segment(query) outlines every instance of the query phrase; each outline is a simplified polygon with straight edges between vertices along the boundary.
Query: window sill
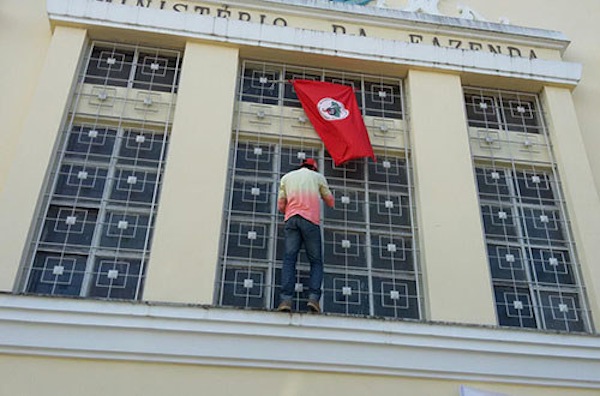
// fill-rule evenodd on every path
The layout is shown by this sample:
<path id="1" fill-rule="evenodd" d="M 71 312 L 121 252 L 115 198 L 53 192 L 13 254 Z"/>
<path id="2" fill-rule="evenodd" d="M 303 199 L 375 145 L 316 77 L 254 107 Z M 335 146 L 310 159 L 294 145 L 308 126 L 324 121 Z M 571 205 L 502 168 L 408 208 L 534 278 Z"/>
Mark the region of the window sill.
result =
<path id="1" fill-rule="evenodd" d="M 446 380 L 477 381 L 600 389 L 600 337 L 596 335 L 559 334 L 452 324 L 430 323 L 306 314 L 291 314 L 190 305 L 176 305 L 159 303 L 121 302 L 0 294 L 0 326 L 3 330 L 0 346 L 0 353 L 19 355 L 187 364 L 238 367 L 264 368 L 397 376 Z"/>

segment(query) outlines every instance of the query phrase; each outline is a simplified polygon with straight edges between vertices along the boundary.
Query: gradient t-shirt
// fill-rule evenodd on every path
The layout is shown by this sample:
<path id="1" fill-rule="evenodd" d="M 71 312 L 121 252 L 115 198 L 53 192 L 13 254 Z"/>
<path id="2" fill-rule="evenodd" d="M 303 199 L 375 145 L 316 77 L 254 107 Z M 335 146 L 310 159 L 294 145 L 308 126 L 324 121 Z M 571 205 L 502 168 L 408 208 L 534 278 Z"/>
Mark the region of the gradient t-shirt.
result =
<path id="1" fill-rule="evenodd" d="M 320 224 L 320 197 L 324 200 L 328 206 L 333 206 L 334 199 L 324 176 L 317 172 L 305 168 L 301 168 L 284 175 L 281 179 L 278 196 L 278 207 L 280 211 L 285 211 L 284 221 L 295 215 L 299 215 L 311 222 L 318 225 Z"/>

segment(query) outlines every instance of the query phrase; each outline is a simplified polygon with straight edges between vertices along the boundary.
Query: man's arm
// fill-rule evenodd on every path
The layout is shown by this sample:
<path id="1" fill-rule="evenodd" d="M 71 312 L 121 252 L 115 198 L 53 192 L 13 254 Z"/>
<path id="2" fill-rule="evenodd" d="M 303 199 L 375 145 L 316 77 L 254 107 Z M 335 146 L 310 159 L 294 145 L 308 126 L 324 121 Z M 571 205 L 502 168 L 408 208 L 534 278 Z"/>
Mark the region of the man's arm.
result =
<path id="1" fill-rule="evenodd" d="M 320 186 L 319 185 L 320 194 L 322 198 L 326 205 L 332 208 L 334 207 L 335 201 L 334 197 L 330 190 L 327 182 L 325 178 L 323 176 L 322 179 Z"/>
<path id="2" fill-rule="evenodd" d="M 285 213 L 285 209 L 287 205 L 287 199 L 285 198 L 279 198 L 277 204 L 278 209 L 281 213 Z"/>
<path id="3" fill-rule="evenodd" d="M 335 203 L 334 197 L 331 193 L 330 195 L 323 197 L 323 199 L 327 206 L 328 206 L 331 208 L 333 208 Z"/>
<path id="4" fill-rule="evenodd" d="M 285 214 L 285 209 L 287 205 L 287 198 L 286 189 L 284 184 L 285 182 L 283 178 L 280 182 L 278 193 L 277 205 L 278 209 L 280 212 Z"/>

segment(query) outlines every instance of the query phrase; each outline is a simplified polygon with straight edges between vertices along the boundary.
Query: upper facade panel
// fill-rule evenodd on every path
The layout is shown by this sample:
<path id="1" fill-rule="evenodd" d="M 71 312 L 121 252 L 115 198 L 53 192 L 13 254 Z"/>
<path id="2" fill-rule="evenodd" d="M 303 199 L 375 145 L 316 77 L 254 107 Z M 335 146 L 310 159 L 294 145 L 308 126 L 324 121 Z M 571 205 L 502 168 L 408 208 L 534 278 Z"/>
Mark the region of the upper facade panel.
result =
<path id="1" fill-rule="evenodd" d="M 233 44 L 246 47 L 300 52 L 306 54 L 325 55 L 412 67 L 425 67 L 449 71 L 515 78 L 574 86 L 578 83 L 581 75 L 581 65 L 562 61 L 561 55 L 570 42 L 561 32 L 515 26 L 505 23 L 487 21 L 473 9 L 462 7 L 458 16 L 445 16 L 439 11 L 438 0 L 406 0 L 401 7 L 387 6 L 385 1 L 250 0 L 221 2 L 208 0 L 198 1 L 168 0 L 47 0 L 47 8 L 50 20 L 53 24 L 77 23 L 90 29 L 108 27 L 140 32 L 151 32 L 185 38 L 193 38 Z"/>

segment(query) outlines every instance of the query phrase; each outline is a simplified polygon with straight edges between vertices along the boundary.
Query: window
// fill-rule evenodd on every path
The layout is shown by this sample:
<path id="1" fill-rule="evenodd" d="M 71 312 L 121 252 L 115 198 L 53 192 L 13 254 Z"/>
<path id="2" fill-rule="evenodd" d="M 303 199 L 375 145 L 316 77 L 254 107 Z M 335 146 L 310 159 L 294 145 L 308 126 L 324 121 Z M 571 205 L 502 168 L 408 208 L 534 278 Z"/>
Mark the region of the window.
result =
<path id="1" fill-rule="evenodd" d="M 571 235 L 559 179 L 537 97 L 533 95 L 500 91 L 465 89 L 466 105 L 482 219 L 499 325 L 581 332 L 590 331 L 589 313 L 582 288 L 575 248 Z M 498 139 L 491 141 L 489 133 L 492 128 L 507 128 L 509 133 L 493 135 Z M 507 114 L 520 106 L 526 111 Z M 487 128 L 483 134 L 479 127 Z"/>
<path id="2" fill-rule="evenodd" d="M 152 240 L 152 234 L 171 125 L 170 115 L 174 107 L 180 60 L 179 52 L 94 42 L 89 50 L 74 97 L 69 119 L 61 134 L 43 205 L 36 227 L 36 233 L 23 274 L 23 290 L 28 293 L 124 299 L 140 299 Z"/>
<path id="3" fill-rule="evenodd" d="M 311 157 L 317 159 L 335 197 L 336 207 L 322 210 L 322 227 L 325 268 L 322 303 L 325 312 L 420 319 L 422 315 L 418 250 L 415 235 L 412 176 L 406 132 L 402 119 L 402 86 L 400 80 L 334 71 L 246 61 L 240 73 L 238 110 L 232 140 L 228 199 L 225 205 L 222 255 L 219 268 L 217 303 L 221 305 L 246 307 L 271 308 L 278 305 L 280 289 L 279 283 L 283 252 L 283 216 L 277 212 L 276 203 L 278 184 L 282 175 L 298 166 L 303 158 Z M 357 160 L 336 167 L 306 119 L 290 82 L 293 77 L 353 85 L 367 125 L 372 133 L 371 139 L 378 158 L 377 162 Z M 309 263 L 302 250 L 298 260 L 295 309 L 305 310 Z"/>

